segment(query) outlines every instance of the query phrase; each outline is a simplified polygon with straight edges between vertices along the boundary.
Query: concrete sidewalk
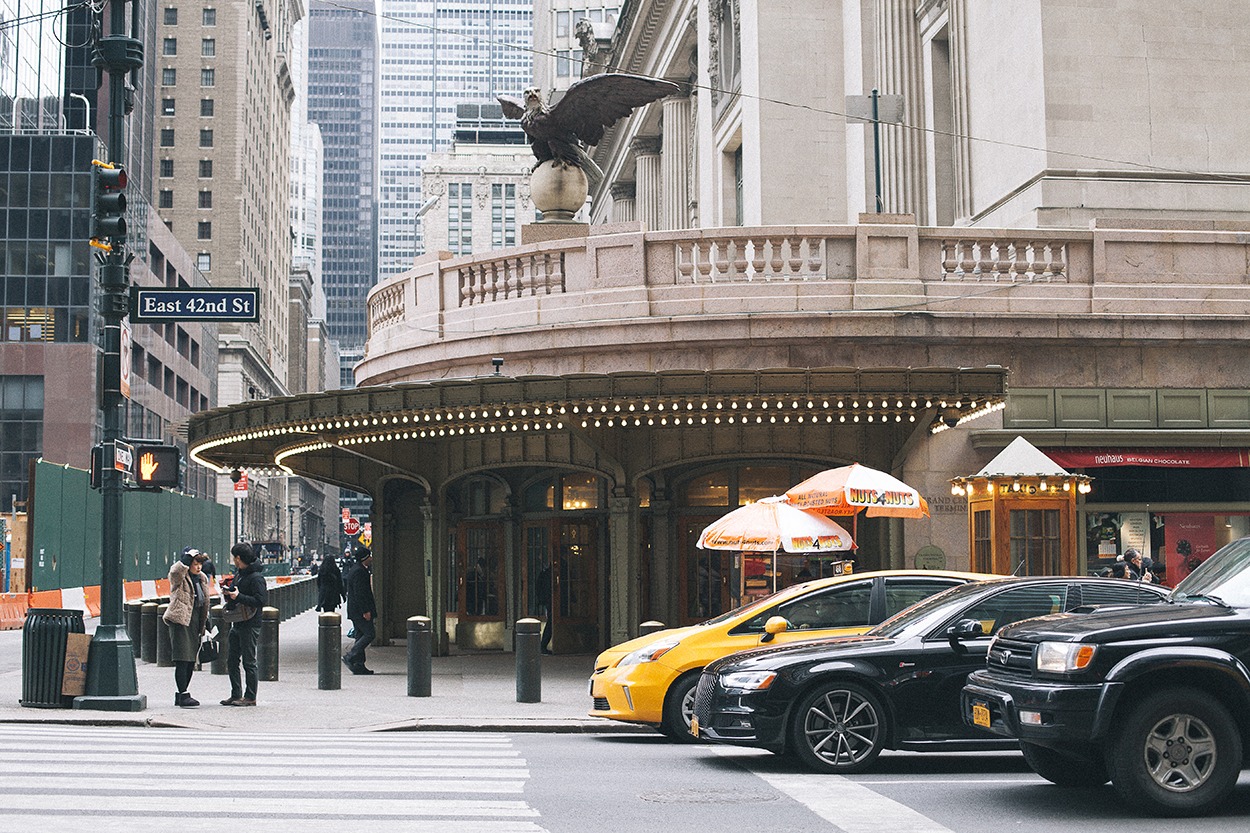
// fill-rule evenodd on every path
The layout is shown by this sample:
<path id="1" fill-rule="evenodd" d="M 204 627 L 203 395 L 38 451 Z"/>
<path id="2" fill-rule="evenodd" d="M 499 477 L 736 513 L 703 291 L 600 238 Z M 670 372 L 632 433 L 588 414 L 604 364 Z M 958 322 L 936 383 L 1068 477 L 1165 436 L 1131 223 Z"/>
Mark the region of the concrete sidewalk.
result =
<path id="1" fill-rule="evenodd" d="M 335 692 L 317 689 L 317 612 L 310 611 L 281 623 L 279 682 L 260 682 L 257 708 L 239 708 L 218 705 L 229 693 L 228 677 L 204 670 L 196 673 L 190 685 L 191 694 L 203 704 L 196 709 L 174 707 L 173 668 L 136 661 L 139 692 L 149 698 L 145 712 L 125 713 L 23 707 L 19 703 L 22 691 L 22 631 L 0 631 L 0 723 L 78 723 L 88 725 L 135 725 L 285 732 L 325 731 L 480 730 L 570 732 L 647 732 L 651 729 L 586 716 L 591 704 L 587 686 L 594 656 L 542 656 L 542 702 L 516 703 L 515 654 L 484 652 L 432 658 L 431 697 L 407 697 L 407 650 L 404 641 L 368 649 L 368 664 L 376 673 L 371 676 L 356 676 L 340 665 L 343 687 Z M 88 620 L 87 629 L 92 632 L 97 620 Z"/>

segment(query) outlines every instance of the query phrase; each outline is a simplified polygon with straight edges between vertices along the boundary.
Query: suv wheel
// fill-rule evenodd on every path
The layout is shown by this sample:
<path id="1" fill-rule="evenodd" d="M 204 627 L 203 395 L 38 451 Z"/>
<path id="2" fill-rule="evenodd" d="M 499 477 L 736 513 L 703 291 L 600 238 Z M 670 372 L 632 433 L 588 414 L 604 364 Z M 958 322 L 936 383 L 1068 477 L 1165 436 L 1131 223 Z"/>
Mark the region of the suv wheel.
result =
<path id="1" fill-rule="evenodd" d="M 1226 708 L 1208 693 L 1197 689 L 1180 688 L 1160 691 L 1147 696 L 1128 713 L 1112 743 L 1108 763 L 1114 787 L 1126 801 L 1168 816 L 1186 816 L 1207 813 L 1227 797 L 1235 785 L 1242 765 L 1242 743 L 1237 725 Z"/>
<path id="2" fill-rule="evenodd" d="M 701 672 L 701 668 L 681 677 L 672 684 L 665 696 L 663 707 L 661 731 L 672 740 L 677 742 L 694 743 L 699 741 L 691 734 L 690 729 L 693 713 L 695 695 Z"/>
<path id="3" fill-rule="evenodd" d="M 1027 764 L 1039 776 L 1059 786 L 1072 787 L 1097 787 L 1106 783 L 1108 779 L 1107 769 L 1101 758 L 1085 756 L 1074 753 L 1063 752 L 1035 744 L 1022 741 L 1020 745 Z"/>
<path id="4" fill-rule="evenodd" d="M 791 729 L 791 747 L 807 766 L 818 771 L 845 774 L 863 771 L 873 763 L 883 748 L 887 735 L 887 715 L 877 697 L 865 688 L 852 683 L 839 682 L 820 686 L 803 699 L 794 713 Z"/>

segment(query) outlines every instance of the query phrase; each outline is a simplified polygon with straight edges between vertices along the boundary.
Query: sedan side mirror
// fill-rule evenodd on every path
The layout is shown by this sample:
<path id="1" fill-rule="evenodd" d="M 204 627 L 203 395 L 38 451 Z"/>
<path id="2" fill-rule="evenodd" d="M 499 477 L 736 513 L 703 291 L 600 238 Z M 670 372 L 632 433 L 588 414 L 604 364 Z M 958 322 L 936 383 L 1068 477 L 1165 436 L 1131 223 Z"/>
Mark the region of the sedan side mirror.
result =
<path id="1" fill-rule="evenodd" d="M 974 619 L 961 619 L 948 629 L 947 634 L 952 643 L 967 639 L 974 639 L 985 635 L 985 630 L 981 621 Z"/>
<path id="2" fill-rule="evenodd" d="M 788 629 L 790 623 L 784 617 L 778 616 L 773 616 L 768 619 L 764 626 L 765 633 L 761 638 L 761 642 L 769 642 L 773 640 L 776 634 L 782 633 Z"/>

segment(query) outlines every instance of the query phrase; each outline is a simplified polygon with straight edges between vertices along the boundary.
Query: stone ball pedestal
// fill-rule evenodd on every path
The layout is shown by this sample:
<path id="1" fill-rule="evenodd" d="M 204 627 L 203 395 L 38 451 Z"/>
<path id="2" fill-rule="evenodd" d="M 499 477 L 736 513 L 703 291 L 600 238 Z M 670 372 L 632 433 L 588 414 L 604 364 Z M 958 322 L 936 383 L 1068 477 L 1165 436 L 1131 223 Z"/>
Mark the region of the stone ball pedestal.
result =
<path id="1" fill-rule="evenodd" d="M 588 191 L 588 183 L 586 175 L 578 166 L 558 164 L 555 160 L 549 160 L 540 164 L 532 171 L 530 180 L 531 200 L 542 215 L 541 223 L 571 223 L 575 214 L 584 206 Z"/>

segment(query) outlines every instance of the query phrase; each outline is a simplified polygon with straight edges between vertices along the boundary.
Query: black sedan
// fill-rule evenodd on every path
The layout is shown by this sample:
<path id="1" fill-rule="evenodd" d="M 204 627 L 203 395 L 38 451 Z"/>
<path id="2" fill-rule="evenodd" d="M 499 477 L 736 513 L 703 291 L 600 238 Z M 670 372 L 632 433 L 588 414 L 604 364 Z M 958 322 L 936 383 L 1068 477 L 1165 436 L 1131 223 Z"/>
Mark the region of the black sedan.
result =
<path id="1" fill-rule="evenodd" d="M 908 608 L 864 634 L 740 652 L 706 666 L 696 693 L 692 731 L 702 739 L 794 753 L 813 770 L 843 774 L 859 772 L 869 768 L 883 749 L 930 750 L 1011 749 L 1017 744 L 967 726 L 961 717 L 960 694 L 968 673 L 984 666 L 992 634 L 1005 625 L 1034 617 L 1107 605 L 1157 603 L 1165 597 L 1167 589 L 1140 582 L 1100 578 L 1040 577 L 991 580 L 952 588 Z"/>

